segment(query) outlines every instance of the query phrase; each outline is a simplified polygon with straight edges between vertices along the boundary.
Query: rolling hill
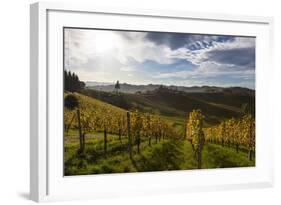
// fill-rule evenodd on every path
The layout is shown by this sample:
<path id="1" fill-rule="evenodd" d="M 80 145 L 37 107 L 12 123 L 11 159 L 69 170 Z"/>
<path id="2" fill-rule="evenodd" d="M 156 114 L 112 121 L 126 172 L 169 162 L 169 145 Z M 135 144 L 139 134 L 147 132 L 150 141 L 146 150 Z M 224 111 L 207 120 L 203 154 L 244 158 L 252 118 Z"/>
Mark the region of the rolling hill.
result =
<path id="1" fill-rule="evenodd" d="M 180 123 L 184 122 L 186 115 L 194 109 L 201 109 L 206 117 L 205 120 L 207 124 L 216 124 L 223 120 L 235 117 L 240 117 L 245 106 L 243 105 L 249 105 L 254 115 L 255 99 L 254 94 L 242 91 L 236 92 L 223 91 L 225 92 L 211 92 L 205 93 L 201 92 L 189 93 L 182 91 L 176 90 L 161 86 L 158 88 L 151 91 L 132 93 L 119 93 L 99 91 L 91 89 L 87 89 L 82 92 L 84 94 L 124 109 L 129 110 L 137 109 L 144 112 L 157 113 L 164 116 L 169 119 L 174 119 Z"/>
<path id="2" fill-rule="evenodd" d="M 141 93 L 153 91 L 158 89 L 161 87 L 165 87 L 171 90 L 178 91 L 182 91 L 188 93 L 222 93 L 220 92 L 227 93 L 233 93 L 250 95 L 254 95 L 255 91 L 247 88 L 239 87 L 232 87 L 226 88 L 214 86 L 193 86 L 189 87 L 183 86 L 174 86 L 176 85 L 165 86 L 158 84 L 136 85 L 125 83 L 121 83 L 120 86 L 120 91 L 123 93 L 130 93 L 143 92 Z M 100 91 L 109 92 L 113 92 L 115 88 L 115 84 L 113 83 L 108 83 L 94 82 L 88 81 L 85 86 L 89 89 Z"/>

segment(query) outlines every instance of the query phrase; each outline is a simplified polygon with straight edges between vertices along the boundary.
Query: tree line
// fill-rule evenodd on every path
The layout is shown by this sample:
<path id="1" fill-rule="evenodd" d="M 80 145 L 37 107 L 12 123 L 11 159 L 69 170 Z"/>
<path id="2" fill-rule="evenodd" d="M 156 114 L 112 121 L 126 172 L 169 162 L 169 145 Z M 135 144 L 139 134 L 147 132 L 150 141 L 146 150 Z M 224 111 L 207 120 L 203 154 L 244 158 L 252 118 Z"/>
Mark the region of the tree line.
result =
<path id="1" fill-rule="evenodd" d="M 84 89 L 85 87 L 85 83 L 82 81 L 80 81 L 78 75 L 77 75 L 73 72 L 64 70 L 64 89 L 65 91 L 74 92 L 78 92 Z"/>

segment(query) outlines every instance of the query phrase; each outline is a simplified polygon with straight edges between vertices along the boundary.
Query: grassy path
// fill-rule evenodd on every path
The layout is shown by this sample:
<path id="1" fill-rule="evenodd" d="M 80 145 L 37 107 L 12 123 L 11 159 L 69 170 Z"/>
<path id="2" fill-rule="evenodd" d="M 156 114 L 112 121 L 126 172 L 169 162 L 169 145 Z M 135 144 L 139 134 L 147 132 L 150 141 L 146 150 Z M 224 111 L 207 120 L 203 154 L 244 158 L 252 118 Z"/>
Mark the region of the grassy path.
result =
<path id="1" fill-rule="evenodd" d="M 185 170 L 196 169 L 197 165 L 193 157 L 191 145 L 188 141 L 180 140 L 169 140 L 161 141 L 156 144 L 155 139 L 152 139 L 152 146 L 148 147 L 148 140 L 142 141 L 140 154 L 137 154 L 135 145 L 133 148 L 133 159 L 130 159 L 127 150 L 127 140 L 125 136 L 119 141 L 118 136 L 109 134 L 108 139 L 108 146 L 107 155 L 104 155 L 103 148 L 103 137 L 102 133 L 94 133 L 87 136 L 85 153 L 78 155 L 76 150 L 79 146 L 78 138 L 71 134 L 65 137 L 65 153 L 64 157 L 65 165 L 65 175 L 80 175 L 87 174 L 136 172 L 170 170 Z M 202 168 L 215 168 L 238 167 L 242 167 L 255 166 L 254 161 L 249 161 L 247 157 L 247 153 L 243 152 L 236 153 L 234 149 L 212 144 L 205 144 L 203 151 L 203 161 Z"/>

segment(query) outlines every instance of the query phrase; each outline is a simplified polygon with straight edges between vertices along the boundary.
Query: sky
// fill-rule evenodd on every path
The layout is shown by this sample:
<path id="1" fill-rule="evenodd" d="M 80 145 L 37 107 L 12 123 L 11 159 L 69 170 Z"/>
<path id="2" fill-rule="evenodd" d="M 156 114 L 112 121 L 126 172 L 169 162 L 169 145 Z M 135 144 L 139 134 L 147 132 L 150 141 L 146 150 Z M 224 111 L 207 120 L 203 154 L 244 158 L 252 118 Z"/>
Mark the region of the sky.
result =
<path id="1" fill-rule="evenodd" d="M 202 86 L 204 85 L 226 87 L 238 86 L 255 89 L 255 37 L 249 37 L 179 33 L 155 32 L 118 31 L 106 30 L 65 28 L 64 32 L 64 69 L 69 70 L 76 73 L 83 82 L 90 81 L 111 83 L 118 80 L 122 83 L 137 84 L 137 85 L 156 84 L 184 86 Z"/>

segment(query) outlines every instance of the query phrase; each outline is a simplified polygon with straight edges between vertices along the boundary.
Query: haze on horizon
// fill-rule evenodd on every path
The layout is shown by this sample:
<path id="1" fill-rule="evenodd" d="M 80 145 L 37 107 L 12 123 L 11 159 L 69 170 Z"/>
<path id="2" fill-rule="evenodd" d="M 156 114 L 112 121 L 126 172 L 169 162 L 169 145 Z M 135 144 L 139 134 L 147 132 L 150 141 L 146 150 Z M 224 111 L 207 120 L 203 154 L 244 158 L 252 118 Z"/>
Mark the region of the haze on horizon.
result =
<path id="1" fill-rule="evenodd" d="M 105 82 L 117 82 L 139 85 L 156 84 L 182 86 L 190 87 L 193 86 L 198 86 L 241 87 L 246 87 L 251 89 L 255 89 L 255 37 L 243 37 L 216 35 L 151 32 L 114 31 L 108 30 L 82 29 L 65 28 L 64 39 L 65 46 L 64 54 L 65 62 L 64 69 L 69 70 L 76 73 L 82 81 Z"/>

